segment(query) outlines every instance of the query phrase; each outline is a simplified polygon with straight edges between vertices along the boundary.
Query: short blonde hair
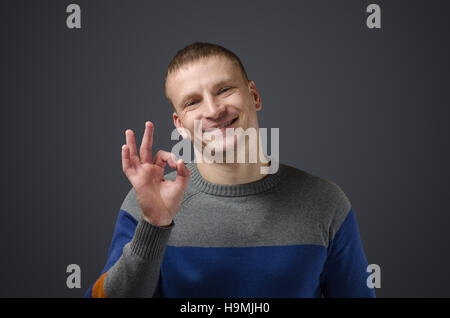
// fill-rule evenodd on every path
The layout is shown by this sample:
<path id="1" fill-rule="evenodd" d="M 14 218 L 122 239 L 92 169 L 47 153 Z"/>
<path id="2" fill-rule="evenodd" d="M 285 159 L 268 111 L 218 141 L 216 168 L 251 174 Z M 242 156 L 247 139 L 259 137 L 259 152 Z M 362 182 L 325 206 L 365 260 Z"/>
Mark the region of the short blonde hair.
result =
<path id="1" fill-rule="evenodd" d="M 185 65 L 193 62 L 200 59 L 209 57 L 214 56 L 222 56 L 226 58 L 235 63 L 239 68 L 245 81 L 248 81 L 248 77 L 245 69 L 241 61 L 237 55 L 231 51 L 219 45 L 210 43 L 202 42 L 196 42 L 189 45 L 178 51 L 169 64 L 164 81 L 164 87 L 166 91 L 166 85 L 167 79 L 170 74 L 175 72 Z M 176 111 L 174 106 L 167 95 L 166 96 L 172 104 L 172 108 Z"/>

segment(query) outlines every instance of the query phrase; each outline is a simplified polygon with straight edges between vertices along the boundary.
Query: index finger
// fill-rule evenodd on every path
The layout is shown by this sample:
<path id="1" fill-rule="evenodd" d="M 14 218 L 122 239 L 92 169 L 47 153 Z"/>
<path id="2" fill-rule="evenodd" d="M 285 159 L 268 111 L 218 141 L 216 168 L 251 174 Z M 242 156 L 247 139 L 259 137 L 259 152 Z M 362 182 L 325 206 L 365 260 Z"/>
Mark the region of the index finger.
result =
<path id="1" fill-rule="evenodd" d="M 140 149 L 140 154 L 141 162 L 153 163 L 152 162 L 152 150 L 153 138 L 154 126 L 151 121 L 147 121 L 145 125 L 145 130 Z"/>

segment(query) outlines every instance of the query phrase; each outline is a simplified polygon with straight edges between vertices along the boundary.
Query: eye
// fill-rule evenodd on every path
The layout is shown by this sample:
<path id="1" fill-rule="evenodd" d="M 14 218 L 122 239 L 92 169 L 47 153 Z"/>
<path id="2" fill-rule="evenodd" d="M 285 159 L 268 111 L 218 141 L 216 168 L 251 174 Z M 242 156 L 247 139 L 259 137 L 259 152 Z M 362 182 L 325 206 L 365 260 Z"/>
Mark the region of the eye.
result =
<path id="1" fill-rule="evenodd" d="M 230 87 L 225 87 L 219 90 L 219 94 L 223 93 L 230 90 L 232 88 Z"/>
<path id="2" fill-rule="evenodd" d="M 196 100 L 192 100 L 194 101 L 189 101 L 188 104 L 187 102 L 185 106 L 187 107 L 195 105 L 198 101 Z"/>

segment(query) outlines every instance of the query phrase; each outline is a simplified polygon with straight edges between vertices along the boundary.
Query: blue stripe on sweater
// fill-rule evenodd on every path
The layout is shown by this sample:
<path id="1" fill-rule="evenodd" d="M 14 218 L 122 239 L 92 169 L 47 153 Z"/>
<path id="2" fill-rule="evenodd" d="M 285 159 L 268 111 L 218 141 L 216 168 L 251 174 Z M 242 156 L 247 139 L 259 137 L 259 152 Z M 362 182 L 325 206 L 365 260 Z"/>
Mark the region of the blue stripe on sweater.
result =
<path id="1" fill-rule="evenodd" d="M 369 289 L 366 284 L 367 276 L 367 262 L 360 241 L 354 210 L 350 210 L 339 230 L 327 248 L 320 245 L 300 245 L 249 247 L 183 247 L 167 246 L 162 266 L 161 279 L 159 289 L 162 297 L 322 297 L 375 297 L 373 289 Z"/>
<path id="2" fill-rule="evenodd" d="M 318 245 L 300 245 L 296 246 L 239 247 L 206 248 L 202 247 L 167 247 L 162 267 L 162 297 L 320 297 L 320 285 L 319 278 L 322 266 L 326 258 L 326 249 Z"/>

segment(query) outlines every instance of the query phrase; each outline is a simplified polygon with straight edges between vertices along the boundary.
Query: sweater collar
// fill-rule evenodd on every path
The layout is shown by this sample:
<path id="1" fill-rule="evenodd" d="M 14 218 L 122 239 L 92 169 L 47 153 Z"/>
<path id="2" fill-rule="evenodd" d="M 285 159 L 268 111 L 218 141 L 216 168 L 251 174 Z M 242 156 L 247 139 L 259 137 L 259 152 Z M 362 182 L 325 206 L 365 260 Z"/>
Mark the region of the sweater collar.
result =
<path id="1" fill-rule="evenodd" d="M 191 171 L 191 180 L 194 185 L 202 192 L 214 195 L 221 196 L 243 196 L 257 194 L 268 190 L 276 186 L 279 182 L 281 173 L 282 166 L 283 165 L 279 164 L 279 168 L 277 172 L 273 174 L 268 174 L 261 179 L 254 182 L 244 184 L 230 185 L 225 185 L 212 183 L 204 179 L 197 168 L 196 164 L 191 162 L 186 164 Z"/>

